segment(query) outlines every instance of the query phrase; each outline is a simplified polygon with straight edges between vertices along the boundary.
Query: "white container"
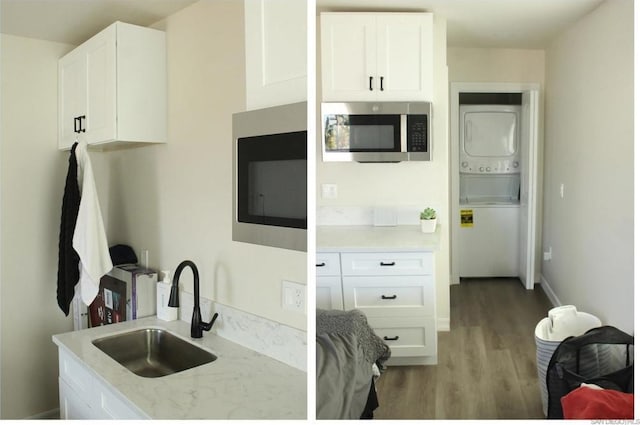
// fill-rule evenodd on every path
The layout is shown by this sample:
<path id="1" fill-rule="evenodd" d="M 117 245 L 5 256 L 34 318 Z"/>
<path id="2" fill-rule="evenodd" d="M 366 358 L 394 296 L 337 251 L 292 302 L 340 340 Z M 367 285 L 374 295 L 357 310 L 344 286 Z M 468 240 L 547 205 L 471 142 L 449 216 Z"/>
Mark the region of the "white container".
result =
<path id="1" fill-rule="evenodd" d="M 548 403 L 548 394 L 546 380 L 547 369 L 552 356 L 559 344 L 566 338 L 570 336 L 579 336 L 591 329 L 602 326 L 601 321 L 596 317 L 588 313 L 580 312 L 573 305 L 566 305 L 549 310 L 548 316 L 540 321 L 537 325 L 535 329 L 536 355 L 543 413 L 547 417 Z"/>
<path id="2" fill-rule="evenodd" d="M 433 219 L 427 220 L 422 219 L 420 220 L 421 224 L 421 229 L 423 233 L 431 233 L 435 232 L 437 221 L 437 219 Z"/>
<path id="3" fill-rule="evenodd" d="M 173 321 L 178 319 L 178 307 L 169 307 L 168 304 L 171 292 L 171 284 L 169 281 L 169 272 L 164 270 L 164 282 L 157 282 L 157 317 L 162 320 L 169 321 Z"/>

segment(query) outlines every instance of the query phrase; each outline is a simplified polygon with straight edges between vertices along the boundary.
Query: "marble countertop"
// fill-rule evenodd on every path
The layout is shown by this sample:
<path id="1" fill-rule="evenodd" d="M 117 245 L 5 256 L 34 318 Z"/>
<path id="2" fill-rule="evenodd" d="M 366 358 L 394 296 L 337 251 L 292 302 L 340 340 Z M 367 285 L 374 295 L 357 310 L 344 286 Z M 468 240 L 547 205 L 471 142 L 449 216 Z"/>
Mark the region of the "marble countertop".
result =
<path id="1" fill-rule="evenodd" d="M 211 332 L 206 332 L 201 340 L 190 339 L 190 324 L 183 321 L 164 322 L 154 316 L 126 322 L 52 336 L 57 345 L 65 348 L 152 419 L 306 419 L 307 393 L 306 373 L 225 339 Z M 91 341 L 97 338 L 146 327 L 155 327 L 165 329 L 215 354 L 219 358 L 211 363 L 163 377 L 147 378 L 135 375 L 93 345 Z"/>
<path id="2" fill-rule="evenodd" d="M 402 225 L 385 227 L 365 226 L 350 226 L 329 225 L 316 227 L 316 240 L 317 252 L 333 252 L 338 251 L 343 252 L 408 251 L 434 251 L 439 249 L 440 243 L 440 228 L 439 224 L 434 233 L 422 233 L 419 225 Z"/>

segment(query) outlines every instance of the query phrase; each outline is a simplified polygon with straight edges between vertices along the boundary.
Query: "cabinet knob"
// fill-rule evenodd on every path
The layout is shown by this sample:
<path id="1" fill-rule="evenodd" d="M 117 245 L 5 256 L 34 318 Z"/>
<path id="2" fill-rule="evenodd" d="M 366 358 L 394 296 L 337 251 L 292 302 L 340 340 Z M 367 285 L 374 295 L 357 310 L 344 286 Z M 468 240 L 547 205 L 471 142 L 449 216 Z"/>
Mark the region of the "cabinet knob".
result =
<path id="1" fill-rule="evenodd" d="M 372 91 L 373 91 L 373 76 L 369 76 L 369 90 Z"/>
<path id="2" fill-rule="evenodd" d="M 326 266 L 326 263 L 324 262 L 320 263 L 318 263 L 317 262 L 316 267 L 322 267 Z"/>
<path id="3" fill-rule="evenodd" d="M 394 261 L 390 262 L 385 262 L 381 261 L 380 264 L 380 266 L 387 267 L 391 266 L 395 266 L 396 263 Z"/>
<path id="4" fill-rule="evenodd" d="M 380 79 L 380 90 L 383 91 L 384 91 L 383 81 L 384 77 L 381 76 Z"/>
<path id="5" fill-rule="evenodd" d="M 381 299 L 386 300 L 393 300 L 397 298 L 397 295 L 393 294 L 395 295 L 389 296 L 382 295 L 381 298 Z"/>
<path id="6" fill-rule="evenodd" d="M 383 339 L 386 341 L 395 341 L 399 340 L 399 336 L 391 337 L 384 336 Z"/>

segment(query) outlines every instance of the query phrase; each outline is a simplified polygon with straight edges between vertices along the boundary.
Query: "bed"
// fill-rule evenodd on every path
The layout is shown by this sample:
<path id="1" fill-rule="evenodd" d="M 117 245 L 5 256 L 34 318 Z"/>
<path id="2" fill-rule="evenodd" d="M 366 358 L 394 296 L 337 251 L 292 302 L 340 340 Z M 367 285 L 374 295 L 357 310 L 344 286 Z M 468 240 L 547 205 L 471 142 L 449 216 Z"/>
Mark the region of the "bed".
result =
<path id="1" fill-rule="evenodd" d="M 360 311 L 320 310 L 316 311 L 316 419 L 365 419 L 373 417 L 373 412 L 378 405 L 374 381 L 384 368 L 384 364 L 391 354 L 389 347 L 382 339 L 378 337 L 367 323 L 366 316 Z"/>

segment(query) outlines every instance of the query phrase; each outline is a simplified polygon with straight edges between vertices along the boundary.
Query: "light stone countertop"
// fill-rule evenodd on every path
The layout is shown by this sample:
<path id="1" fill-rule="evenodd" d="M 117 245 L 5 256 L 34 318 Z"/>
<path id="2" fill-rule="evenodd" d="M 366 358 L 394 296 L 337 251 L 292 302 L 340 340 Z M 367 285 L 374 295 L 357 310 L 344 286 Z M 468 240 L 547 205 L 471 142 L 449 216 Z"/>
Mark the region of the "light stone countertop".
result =
<path id="1" fill-rule="evenodd" d="M 266 356 L 232 342 L 210 332 L 204 332 L 203 339 L 190 339 L 190 324 L 180 320 L 171 322 L 161 321 L 154 316 L 141 319 L 52 336 L 53 341 L 73 354 L 102 379 L 152 419 L 306 419 L 307 393 L 306 373 Z M 218 359 L 211 363 L 163 377 L 147 378 L 135 375 L 92 344 L 93 339 L 148 327 L 155 327 L 165 329 L 217 355 Z"/>
<path id="2" fill-rule="evenodd" d="M 422 233 L 419 225 L 403 225 L 384 227 L 378 227 L 365 225 L 359 226 L 326 225 L 316 227 L 316 252 L 365 252 L 388 251 L 434 251 L 440 248 L 440 235 L 441 229 L 439 224 L 434 233 Z"/>

